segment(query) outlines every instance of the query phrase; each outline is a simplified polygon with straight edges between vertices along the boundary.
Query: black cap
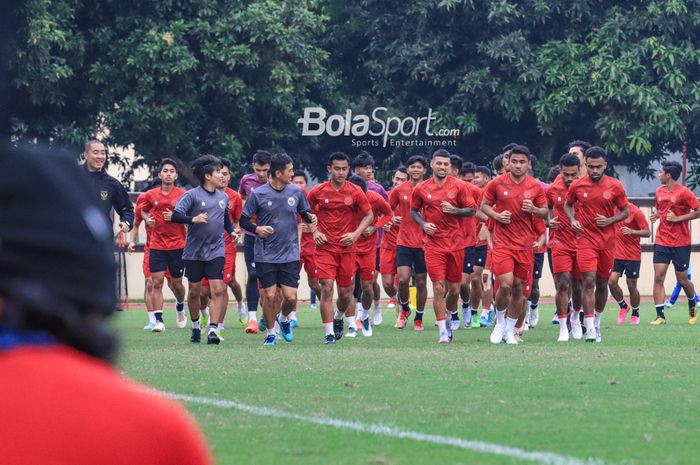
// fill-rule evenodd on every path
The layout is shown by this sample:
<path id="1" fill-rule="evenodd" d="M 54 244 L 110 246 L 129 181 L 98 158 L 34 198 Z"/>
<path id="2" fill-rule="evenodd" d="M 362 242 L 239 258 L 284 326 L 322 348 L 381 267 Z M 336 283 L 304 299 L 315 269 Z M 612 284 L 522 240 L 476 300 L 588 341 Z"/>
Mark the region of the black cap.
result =
<path id="1" fill-rule="evenodd" d="M 112 245 L 113 241 L 112 229 L 93 201 L 87 182 L 71 158 L 50 152 L 6 152 L 0 154 L 0 292 L 23 299 L 54 299 L 72 304 L 79 309 L 97 309 L 106 314 L 114 311 L 116 300 L 116 267 Z"/>

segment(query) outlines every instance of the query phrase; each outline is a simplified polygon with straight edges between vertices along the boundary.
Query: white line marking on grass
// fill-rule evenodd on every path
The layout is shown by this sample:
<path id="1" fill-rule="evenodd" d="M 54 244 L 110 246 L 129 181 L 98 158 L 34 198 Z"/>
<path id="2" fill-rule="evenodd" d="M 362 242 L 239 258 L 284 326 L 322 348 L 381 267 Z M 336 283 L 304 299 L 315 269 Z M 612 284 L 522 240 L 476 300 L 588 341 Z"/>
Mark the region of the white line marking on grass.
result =
<path id="1" fill-rule="evenodd" d="M 169 398 L 186 402 L 237 410 L 259 416 L 290 419 L 308 423 L 382 436 L 451 446 L 476 452 L 510 457 L 550 465 L 604 465 L 605 461 L 595 458 L 580 458 L 565 456 L 550 452 L 532 451 L 487 442 L 467 440 L 461 438 L 423 433 L 380 424 L 370 424 L 324 417 L 302 415 L 271 408 L 255 406 L 233 401 L 193 396 L 169 392 L 157 391 Z"/>

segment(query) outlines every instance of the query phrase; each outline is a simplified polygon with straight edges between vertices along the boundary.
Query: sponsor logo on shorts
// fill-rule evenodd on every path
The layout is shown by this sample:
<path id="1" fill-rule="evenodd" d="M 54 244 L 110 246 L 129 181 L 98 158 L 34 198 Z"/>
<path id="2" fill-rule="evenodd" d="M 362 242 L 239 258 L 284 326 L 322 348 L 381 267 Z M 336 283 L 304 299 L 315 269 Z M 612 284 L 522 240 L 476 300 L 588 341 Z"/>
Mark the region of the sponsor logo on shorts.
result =
<path id="1" fill-rule="evenodd" d="M 108 196 L 108 192 L 103 190 L 103 191 L 100 192 L 100 197 L 103 201 L 107 200 Z"/>
<path id="2" fill-rule="evenodd" d="M 296 202 L 295 198 L 291 197 L 289 197 L 287 201 L 288 205 L 293 207 L 294 205 L 295 207 Z"/>

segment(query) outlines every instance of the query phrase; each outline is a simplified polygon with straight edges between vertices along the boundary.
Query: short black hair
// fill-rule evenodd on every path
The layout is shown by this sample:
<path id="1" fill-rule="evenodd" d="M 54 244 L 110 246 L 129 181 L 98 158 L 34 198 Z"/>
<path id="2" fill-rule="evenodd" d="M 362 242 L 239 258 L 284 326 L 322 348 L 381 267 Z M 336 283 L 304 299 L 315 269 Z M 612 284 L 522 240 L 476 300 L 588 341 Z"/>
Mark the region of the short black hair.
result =
<path id="1" fill-rule="evenodd" d="M 359 187 L 364 191 L 362 192 L 367 192 L 367 185 L 365 181 L 361 176 L 356 175 L 352 175 L 348 177 L 347 181 Z"/>
<path id="2" fill-rule="evenodd" d="M 194 175 L 202 185 L 204 184 L 206 175 L 211 175 L 215 171 L 223 167 L 221 160 L 215 156 L 211 155 L 203 155 L 192 162 L 191 168 Z"/>
<path id="3" fill-rule="evenodd" d="M 400 166 L 395 169 L 395 173 L 398 172 L 400 172 L 407 175 L 408 177 L 408 172 L 406 167 L 404 166 Z"/>
<path id="4" fill-rule="evenodd" d="M 490 169 L 486 166 L 482 165 L 479 165 L 475 167 L 475 174 L 480 173 L 490 178 L 492 177 L 492 173 Z"/>
<path id="5" fill-rule="evenodd" d="M 675 161 L 662 161 L 661 166 L 666 173 L 670 174 L 673 180 L 676 181 L 679 179 L 682 173 L 682 166 L 679 162 Z"/>
<path id="6" fill-rule="evenodd" d="M 276 178 L 276 172 L 278 171 L 283 172 L 288 164 L 293 164 L 293 160 L 288 154 L 284 153 L 277 153 L 271 157 L 270 164 L 270 168 L 269 172 L 271 178 Z"/>
<path id="7" fill-rule="evenodd" d="M 574 147 L 580 147 L 585 154 L 585 151 L 592 147 L 592 146 L 593 145 L 586 141 L 580 140 L 576 140 L 572 141 L 568 144 L 567 149 L 569 150 Z"/>
<path id="8" fill-rule="evenodd" d="M 332 165 L 333 161 L 345 161 L 349 163 L 350 163 L 350 159 L 349 158 L 345 153 L 341 152 L 333 152 L 329 157 L 327 165 L 330 166 Z"/>
<path id="9" fill-rule="evenodd" d="M 604 160 L 608 159 L 605 151 L 602 147 L 598 146 L 593 146 L 589 148 L 584 152 L 584 156 L 585 158 L 589 158 L 596 159 L 601 158 Z"/>
<path id="10" fill-rule="evenodd" d="M 520 154 L 525 155 L 527 156 L 529 160 L 532 160 L 532 156 L 528 147 L 524 145 L 516 145 L 511 148 L 511 156 L 516 154 Z"/>
<path id="11" fill-rule="evenodd" d="M 505 154 L 507 152 L 511 151 L 514 147 L 518 145 L 517 143 L 511 142 L 504 146 L 501 151 L 501 154 Z"/>
<path id="12" fill-rule="evenodd" d="M 504 168 L 503 167 L 503 155 L 498 155 L 493 159 L 492 164 L 493 168 L 496 173 Z"/>
<path id="13" fill-rule="evenodd" d="M 308 183 L 308 177 L 305 171 L 300 169 L 296 169 L 295 168 L 293 177 L 303 177 L 306 183 Z"/>
<path id="14" fill-rule="evenodd" d="M 546 178 L 546 182 L 549 184 L 553 183 L 557 177 L 560 173 L 561 169 L 559 165 L 555 165 L 551 167 L 550 167 L 547 173 Z"/>
<path id="15" fill-rule="evenodd" d="M 224 167 L 228 168 L 230 171 L 231 165 L 232 165 L 230 160 L 226 158 L 220 158 L 221 161 L 223 166 Z"/>
<path id="16" fill-rule="evenodd" d="M 407 161 L 406 162 L 406 166 L 408 167 L 416 163 L 421 163 L 424 168 L 428 168 L 428 163 L 426 158 L 424 156 L 420 155 L 414 155 L 410 157 L 409 157 Z"/>
<path id="17" fill-rule="evenodd" d="M 562 166 L 568 166 L 566 167 L 575 166 L 580 167 L 580 162 L 579 158 L 575 155 L 568 153 L 564 153 L 560 158 L 559 165 Z"/>
<path id="18" fill-rule="evenodd" d="M 178 166 L 176 162 L 172 159 L 167 157 L 161 160 L 158 171 L 162 171 L 163 167 L 166 165 L 170 165 L 174 167 L 177 174 L 177 172 L 179 172 Z"/>
<path id="19" fill-rule="evenodd" d="M 449 155 L 451 167 L 457 169 L 457 171 L 461 170 L 462 164 L 463 166 L 464 161 L 461 156 L 454 154 L 450 154 L 452 155 Z"/>
<path id="20" fill-rule="evenodd" d="M 434 151 L 431 158 L 433 159 L 437 157 L 443 157 L 450 158 L 451 156 L 449 152 L 443 148 Z"/>
<path id="21" fill-rule="evenodd" d="M 359 167 L 374 166 L 375 162 L 372 156 L 366 151 L 362 151 L 353 159 L 351 164 L 351 168 L 354 169 Z"/>
<path id="22" fill-rule="evenodd" d="M 465 161 L 460 169 L 459 173 L 460 175 L 471 174 L 475 174 L 476 172 L 476 165 L 473 163 L 469 161 Z"/>
<path id="23" fill-rule="evenodd" d="M 255 164 L 262 165 L 266 165 L 271 163 L 271 161 L 272 155 L 267 151 L 262 150 L 258 150 L 254 153 L 253 158 L 253 163 Z"/>

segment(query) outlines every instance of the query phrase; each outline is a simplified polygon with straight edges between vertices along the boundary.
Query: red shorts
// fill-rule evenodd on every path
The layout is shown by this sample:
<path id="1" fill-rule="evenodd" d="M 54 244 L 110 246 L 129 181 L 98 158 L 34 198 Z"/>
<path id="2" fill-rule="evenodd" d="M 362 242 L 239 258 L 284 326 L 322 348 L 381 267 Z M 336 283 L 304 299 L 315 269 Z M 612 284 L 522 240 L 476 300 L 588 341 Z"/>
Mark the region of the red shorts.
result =
<path id="1" fill-rule="evenodd" d="M 236 251 L 236 247 L 234 246 L 231 251 L 227 249 L 226 251 L 223 275 L 223 280 L 225 284 L 231 284 L 235 279 L 235 273 Z"/>
<path id="2" fill-rule="evenodd" d="M 372 253 L 364 254 L 355 254 L 355 273 L 359 272 L 361 280 L 366 281 L 374 280 L 375 275 L 376 271 L 376 252 L 373 251 Z"/>
<path id="3" fill-rule="evenodd" d="M 524 281 L 523 286 L 523 296 L 527 299 L 531 296 L 534 272 L 534 267 L 533 267 L 528 274 L 528 278 Z"/>
<path id="4" fill-rule="evenodd" d="M 142 264 L 142 268 L 144 276 L 147 280 L 151 277 L 150 266 L 149 267 L 150 259 L 150 248 L 144 248 L 144 255 Z M 165 273 L 165 277 L 168 282 L 171 280 L 170 270 L 166 268 Z"/>
<path id="5" fill-rule="evenodd" d="M 318 271 L 315 256 L 315 254 L 302 254 L 300 258 L 301 265 L 303 266 L 309 278 L 317 279 L 318 275 Z"/>
<path id="6" fill-rule="evenodd" d="M 576 257 L 576 250 L 557 247 L 551 248 L 552 254 L 552 270 L 554 274 L 569 272 L 571 273 L 573 279 L 581 281 L 582 277 Z"/>
<path id="7" fill-rule="evenodd" d="M 396 248 L 390 249 L 384 248 L 380 248 L 380 274 L 390 274 L 395 275 L 397 274 L 396 257 Z"/>
<path id="8" fill-rule="evenodd" d="M 335 280 L 338 286 L 343 288 L 352 287 L 354 283 L 355 257 L 355 252 L 345 253 L 339 253 L 317 248 L 316 253 L 316 261 L 319 280 L 326 279 L 330 279 Z"/>
<path id="9" fill-rule="evenodd" d="M 591 248 L 578 248 L 576 257 L 579 269 L 581 273 L 592 272 L 596 272 L 597 277 L 604 278 L 609 278 L 614 264 L 614 256 L 615 250 L 614 246 L 610 248 L 595 249 Z"/>
<path id="10" fill-rule="evenodd" d="M 520 280 L 527 281 L 529 274 L 531 277 L 534 266 L 534 250 L 515 250 L 504 247 L 495 247 L 492 252 L 492 270 L 495 276 L 497 277 L 503 274 L 512 273 Z"/>
<path id="11" fill-rule="evenodd" d="M 440 251 L 429 249 L 424 250 L 425 261 L 428 274 L 432 282 L 447 280 L 448 282 L 457 283 L 461 282 L 464 257 L 464 248 L 453 251 Z"/>

